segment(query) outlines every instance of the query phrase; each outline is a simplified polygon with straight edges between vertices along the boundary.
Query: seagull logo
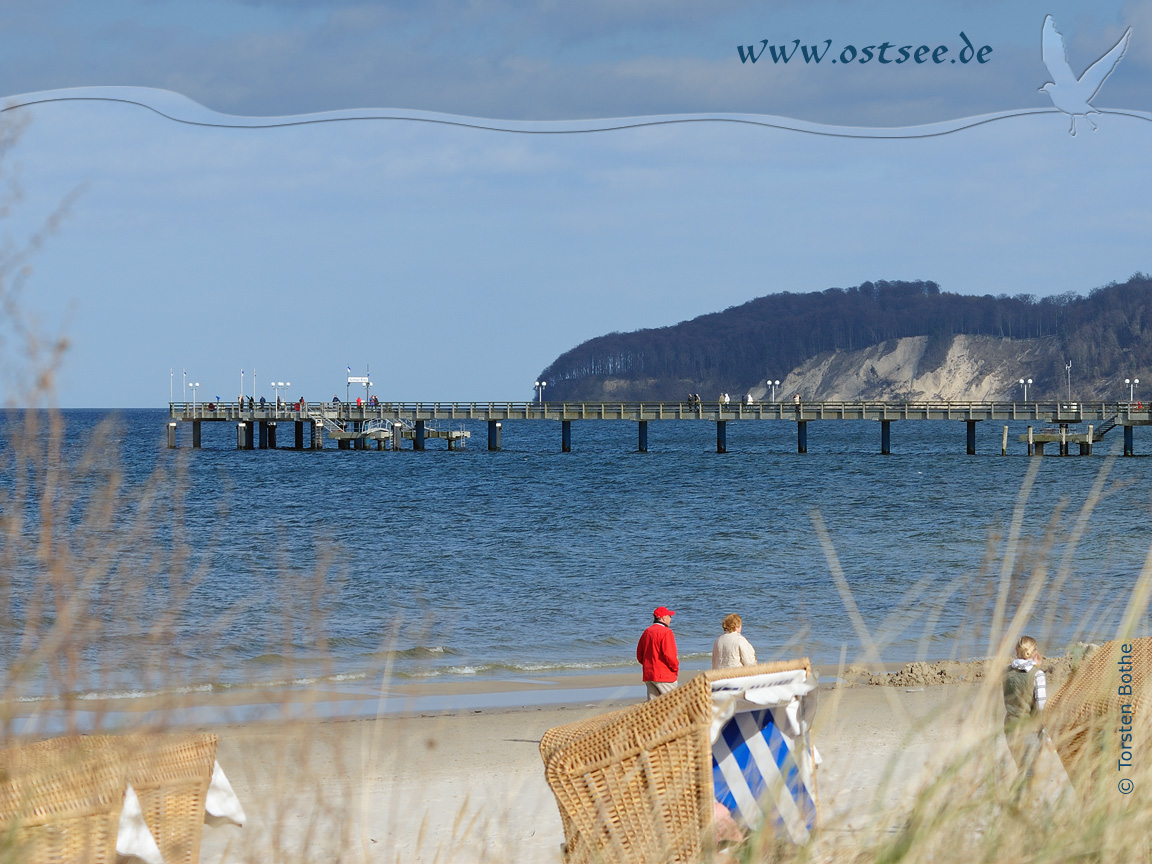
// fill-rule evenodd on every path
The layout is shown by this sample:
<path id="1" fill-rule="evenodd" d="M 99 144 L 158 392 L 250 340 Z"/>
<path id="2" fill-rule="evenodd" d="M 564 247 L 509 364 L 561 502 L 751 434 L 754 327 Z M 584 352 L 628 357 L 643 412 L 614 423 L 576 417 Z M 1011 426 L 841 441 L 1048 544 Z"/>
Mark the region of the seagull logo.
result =
<path id="1" fill-rule="evenodd" d="M 1114 46 L 1077 78 L 1070 67 L 1063 37 L 1057 30 L 1052 15 L 1047 15 L 1044 21 L 1042 35 L 1042 53 L 1043 61 L 1054 80 L 1043 85 L 1039 90 L 1048 94 L 1055 107 L 1071 117 L 1070 135 L 1076 136 L 1076 119 L 1082 116 L 1095 132 L 1098 127 L 1088 115 L 1101 113 L 1089 104 L 1123 56 L 1127 48 L 1131 32 L 1130 27 Z"/>

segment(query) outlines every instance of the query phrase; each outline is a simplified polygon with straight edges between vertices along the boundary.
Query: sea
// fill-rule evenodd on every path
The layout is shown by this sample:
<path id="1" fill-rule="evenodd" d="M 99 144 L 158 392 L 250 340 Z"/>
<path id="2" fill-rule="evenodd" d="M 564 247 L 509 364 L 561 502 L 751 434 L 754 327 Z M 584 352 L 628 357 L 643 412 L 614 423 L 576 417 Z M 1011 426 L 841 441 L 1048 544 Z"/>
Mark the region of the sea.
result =
<path id="1" fill-rule="evenodd" d="M 439 424 L 472 433 L 461 451 L 432 438 L 424 451 L 290 450 L 237 451 L 234 424 L 203 423 L 203 448 L 192 450 L 190 424 L 180 426 L 177 449 L 165 447 L 166 410 L 62 411 L 57 454 L 46 422 L 22 439 L 23 415 L 7 417 L 3 465 L 4 674 L 23 677 L 22 697 L 150 694 L 173 686 L 218 690 L 315 684 L 356 689 L 389 682 L 520 682 L 610 672 L 638 673 L 634 644 L 658 605 L 676 610 L 673 626 L 685 668 L 706 668 L 722 617 L 735 611 L 762 660 L 806 656 L 819 664 L 985 657 L 999 598 L 1010 620 L 1033 577 L 1047 580 L 1024 624 L 1055 655 L 1072 642 L 1112 639 L 1149 551 L 1152 431 L 1136 429 L 1136 457 L 1117 458 L 1123 430 L 1114 429 L 1090 457 L 1028 457 L 1017 437 L 1027 426 L 1010 424 L 1008 454 L 1001 456 L 1002 424 L 979 424 L 976 456 L 966 455 L 964 422 L 894 422 L 891 455 L 881 455 L 879 423 L 809 422 L 807 454 L 797 454 L 796 427 L 788 422 L 729 422 L 726 454 L 716 453 L 716 429 L 710 421 L 651 421 L 648 453 L 637 452 L 637 427 L 629 422 L 574 421 L 571 453 L 562 453 L 559 422 L 514 420 L 503 424 L 501 451 L 488 452 L 486 423 Z M 44 645 L 66 616 L 88 620 L 64 676 Z"/>

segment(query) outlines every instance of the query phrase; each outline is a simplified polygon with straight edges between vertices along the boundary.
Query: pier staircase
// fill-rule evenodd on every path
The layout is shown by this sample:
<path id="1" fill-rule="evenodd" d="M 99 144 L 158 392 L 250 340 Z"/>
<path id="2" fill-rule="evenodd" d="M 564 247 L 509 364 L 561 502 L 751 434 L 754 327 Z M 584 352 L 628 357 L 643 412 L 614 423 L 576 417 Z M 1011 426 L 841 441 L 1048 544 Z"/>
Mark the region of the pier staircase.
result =
<path id="1" fill-rule="evenodd" d="M 1118 415 L 1113 415 L 1107 419 L 1099 426 L 1094 428 L 1092 438 L 1094 443 L 1101 441 L 1107 433 L 1117 425 Z"/>
<path id="2" fill-rule="evenodd" d="M 336 441 L 353 439 L 359 436 L 355 433 L 347 431 L 345 423 L 328 415 L 324 410 L 311 412 L 312 419 L 319 422 L 325 435 L 332 440 Z"/>

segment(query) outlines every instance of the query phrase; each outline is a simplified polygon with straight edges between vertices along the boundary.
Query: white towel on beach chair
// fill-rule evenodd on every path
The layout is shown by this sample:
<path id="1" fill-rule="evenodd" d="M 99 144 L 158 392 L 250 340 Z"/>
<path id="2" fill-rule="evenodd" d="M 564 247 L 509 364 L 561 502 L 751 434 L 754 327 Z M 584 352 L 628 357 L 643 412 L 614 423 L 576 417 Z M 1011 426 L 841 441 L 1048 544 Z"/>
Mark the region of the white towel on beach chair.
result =
<path id="1" fill-rule="evenodd" d="M 121 856 L 137 859 L 145 864 L 164 864 L 161 852 L 145 821 L 139 799 L 130 783 L 126 788 L 117 834 L 116 851 Z"/>
<path id="2" fill-rule="evenodd" d="M 213 827 L 228 824 L 243 826 L 247 818 L 239 800 L 219 764 L 215 761 L 212 775 L 205 802 L 205 824 Z"/>

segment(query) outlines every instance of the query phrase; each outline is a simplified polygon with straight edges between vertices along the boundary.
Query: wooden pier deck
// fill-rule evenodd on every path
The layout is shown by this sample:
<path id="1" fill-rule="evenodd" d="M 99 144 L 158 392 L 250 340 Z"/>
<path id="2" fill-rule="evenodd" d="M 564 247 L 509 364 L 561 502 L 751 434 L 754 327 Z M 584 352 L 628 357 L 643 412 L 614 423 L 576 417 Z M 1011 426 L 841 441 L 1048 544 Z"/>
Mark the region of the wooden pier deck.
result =
<path id="1" fill-rule="evenodd" d="M 764 402 L 721 405 L 715 402 L 630 402 L 381 402 L 377 405 L 347 403 L 307 402 L 298 410 L 295 403 L 257 405 L 241 407 L 235 402 L 170 403 L 170 419 L 177 421 L 289 421 L 326 417 L 344 421 L 390 420 L 394 421 L 515 420 L 702 420 L 715 421 L 786 420 L 821 420 L 1028 421 L 1040 423 L 1085 423 L 1119 417 L 1121 423 L 1152 424 L 1152 404 L 1117 402 L 890 402 L 868 401 L 838 402 Z"/>
<path id="2" fill-rule="evenodd" d="M 254 403 L 172 402 L 169 407 L 168 445 L 175 448 L 177 424 L 193 423 L 193 447 L 199 447 L 202 422 L 229 422 L 237 424 L 237 449 L 276 448 L 276 431 L 278 424 L 295 423 L 295 449 L 322 449 L 325 435 L 342 449 L 366 449 L 374 441 L 379 449 L 397 449 L 404 440 L 412 440 L 414 449 L 422 450 L 426 438 L 447 438 L 450 450 L 463 445 L 471 433 L 463 429 L 444 429 L 429 424 L 458 421 L 488 422 L 488 449 L 500 450 L 501 424 L 507 421 L 560 421 L 562 428 L 562 451 L 570 451 L 572 421 L 633 421 L 639 425 L 639 450 L 647 451 L 647 423 L 662 420 L 696 420 L 717 423 L 717 452 L 725 452 L 727 422 L 782 421 L 797 423 L 797 452 L 807 452 L 807 423 L 819 421 L 877 421 L 881 423 L 881 453 L 890 453 L 891 423 L 899 421 L 950 421 L 967 423 L 968 453 L 975 453 L 975 424 L 981 422 L 1026 422 L 1059 426 L 1063 431 L 1054 438 L 1047 432 L 1032 435 L 1033 442 L 1063 440 L 1062 453 L 1067 453 L 1067 442 L 1081 442 L 1081 452 L 1091 454 L 1091 444 L 1116 425 L 1124 428 L 1125 455 L 1132 455 L 1132 427 L 1152 425 L 1152 407 L 1139 402 L 883 402 L 879 401 L 718 403 L 714 402 L 382 402 L 375 404 L 346 402 Z M 1094 424 L 1094 432 L 1068 433 L 1068 425 Z M 1042 445 L 1028 452 L 1043 453 Z"/>

